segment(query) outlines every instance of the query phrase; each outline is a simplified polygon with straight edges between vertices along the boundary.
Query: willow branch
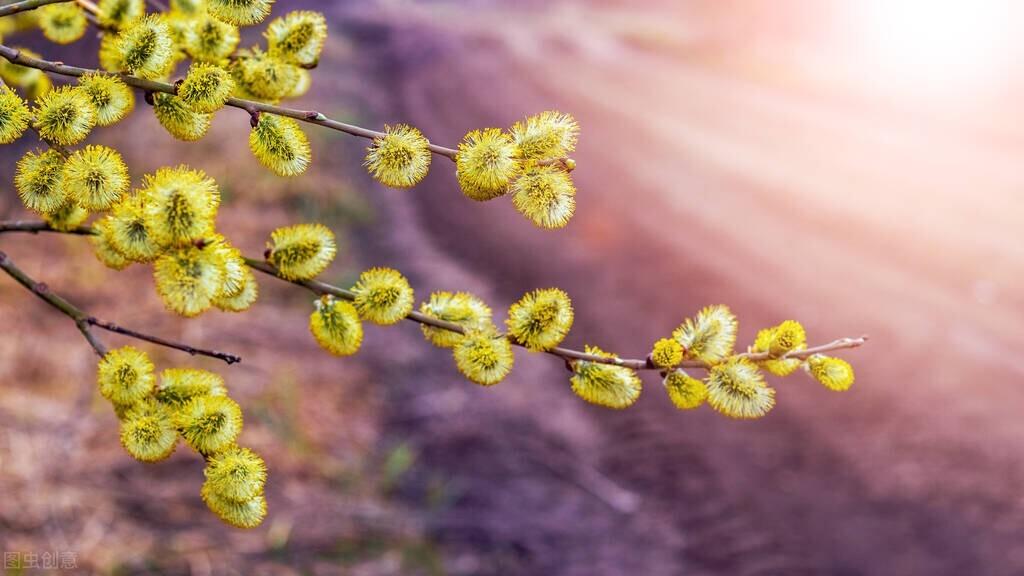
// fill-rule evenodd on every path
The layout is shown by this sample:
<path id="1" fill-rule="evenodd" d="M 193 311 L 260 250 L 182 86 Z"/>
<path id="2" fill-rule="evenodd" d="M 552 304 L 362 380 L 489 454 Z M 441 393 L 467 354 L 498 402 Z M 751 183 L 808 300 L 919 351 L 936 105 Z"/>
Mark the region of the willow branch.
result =
<path id="1" fill-rule="evenodd" d="M 813 355 L 839 351 L 843 349 L 859 347 L 867 341 L 867 335 L 856 338 L 842 338 L 823 344 L 776 356 L 766 353 L 742 353 L 734 356 L 754 361 L 769 360 L 805 360 Z M 289 280 L 281 277 L 268 261 L 246 257 L 245 261 L 249 268 L 280 280 L 303 287 L 317 295 L 327 294 L 350 301 L 355 299 L 355 292 L 316 280 Z M 560 358 L 568 363 L 580 361 L 621 366 L 635 370 L 664 370 L 655 366 L 647 359 L 607 358 L 590 354 L 575 349 L 556 346 L 544 353 Z M 42 232 L 88 236 L 93 234 L 93 230 L 85 225 L 67 231 L 55 230 L 46 222 L 18 220 L 0 220 L 0 234 L 7 232 L 22 232 L 37 234 Z M 464 335 L 466 331 L 461 325 L 435 318 L 413 311 L 407 316 L 406 320 Z M 710 364 L 696 360 L 684 360 L 678 368 L 697 368 L 705 370 L 712 368 Z M 514 339 L 508 338 L 512 344 L 525 347 Z"/>
<path id="2" fill-rule="evenodd" d="M 737 354 L 733 357 L 746 358 L 752 361 L 794 359 L 803 360 L 815 354 L 860 347 L 868 341 L 867 335 L 855 338 L 841 338 L 825 344 L 800 350 L 796 350 L 780 355 L 773 355 L 767 352 L 759 353 L 749 352 Z M 267 261 L 244 257 L 246 264 L 252 269 L 286 282 L 301 286 L 318 295 L 330 295 L 350 301 L 355 300 L 356 294 L 352 291 L 316 280 L 290 280 L 281 277 L 273 266 Z M 646 359 L 607 358 L 568 348 L 556 347 L 544 352 L 558 357 L 569 363 L 576 361 L 582 361 L 620 366 L 636 370 L 663 370 Z M 83 235 L 93 235 L 93 229 L 87 226 L 80 226 L 67 231 L 55 230 L 44 222 L 22 221 L 0 221 L 0 233 L 9 232 L 26 232 L 30 233 L 49 232 Z M 465 335 L 465 330 L 461 325 L 432 317 L 413 310 L 404 319 L 417 323 Z M 709 369 L 711 365 L 699 360 L 685 360 L 677 367 L 688 368 Z M 521 343 L 509 338 L 513 345 L 524 347 Z"/>
<path id="3" fill-rule="evenodd" d="M 93 332 L 86 313 L 58 295 L 50 291 L 46 284 L 37 282 L 19 269 L 15 265 L 5 253 L 0 252 L 0 268 L 24 287 L 51 306 L 67 316 L 71 319 L 98 356 L 102 357 L 106 355 L 107 349 L 99 340 Z"/>
<path id="4" fill-rule="evenodd" d="M 22 1 L 0 6 L 0 17 L 12 15 L 22 12 L 36 9 L 49 4 L 62 3 L 71 1 L 73 0 L 24 0 Z"/>
<path id="5" fill-rule="evenodd" d="M 89 226 L 81 226 L 68 230 L 59 230 L 51 227 L 48 223 L 40 221 L 0 221 L 0 233 L 7 232 L 25 232 L 35 234 L 42 232 L 62 234 L 82 235 L 89 236 L 94 235 L 94 230 Z"/>
<path id="6" fill-rule="evenodd" d="M 638 370 L 664 370 L 652 364 L 648 359 L 628 359 L 603 357 L 568 348 L 556 347 L 545 351 L 545 353 L 561 358 L 567 362 L 582 361 L 620 366 Z M 826 344 L 807 349 L 774 356 L 769 353 L 742 353 L 735 356 L 756 361 L 770 359 L 805 359 L 814 354 L 858 347 L 867 342 L 867 335 L 857 338 L 842 338 Z M 355 292 L 315 280 L 287 280 L 278 275 L 277 270 L 267 262 L 245 257 L 246 264 L 251 268 L 284 281 L 302 286 L 319 295 L 327 294 L 350 301 L 355 299 Z M 465 330 L 461 325 L 432 317 L 413 310 L 407 315 L 406 319 L 420 324 L 464 334 Z M 698 360 L 685 360 L 678 367 L 708 369 L 711 365 Z M 521 343 L 509 338 L 513 345 L 524 347 Z"/>
<path id="7" fill-rule="evenodd" d="M 107 352 L 107 348 L 98 339 L 92 329 L 98 328 L 162 346 L 186 352 L 192 355 L 200 355 L 215 358 L 230 364 L 240 362 L 241 358 L 235 355 L 211 350 L 205 350 L 126 328 L 94 317 L 57 294 L 51 291 L 45 283 L 37 282 L 16 266 L 12 260 L 4 253 L 0 251 L 0 268 L 20 284 L 54 308 L 70 318 L 99 356 L 103 357 Z M 4 223 L 0 228 L 0 232 L 13 231 L 43 231 L 42 229 L 32 230 L 28 227 L 15 226 L 9 229 Z M 92 234 L 91 230 L 70 233 L 83 234 Z"/>
<path id="8" fill-rule="evenodd" d="M 0 55 L 11 63 L 65 76 L 80 77 L 86 74 L 102 74 L 119 78 L 129 85 L 143 91 L 176 94 L 178 89 L 174 85 L 123 74 L 115 74 L 100 70 L 69 66 L 62 63 L 43 60 L 29 56 L 16 49 L 0 44 Z M 259 113 L 269 113 L 292 118 L 304 122 L 324 127 L 359 137 L 371 139 L 385 136 L 385 133 L 334 120 L 317 111 L 295 109 L 232 97 L 227 100 L 226 105 L 246 111 L 250 116 Z M 446 157 L 454 162 L 458 150 L 429 143 L 428 149 L 435 154 Z"/>

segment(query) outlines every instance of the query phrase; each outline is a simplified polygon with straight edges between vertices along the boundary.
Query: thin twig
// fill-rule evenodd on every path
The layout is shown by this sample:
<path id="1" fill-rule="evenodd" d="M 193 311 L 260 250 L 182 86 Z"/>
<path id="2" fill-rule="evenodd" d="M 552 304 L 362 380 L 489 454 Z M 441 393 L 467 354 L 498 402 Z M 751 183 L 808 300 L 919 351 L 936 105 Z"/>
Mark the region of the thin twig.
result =
<path id="1" fill-rule="evenodd" d="M 58 295 L 50 291 L 46 284 L 37 282 L 18 268 L 4 252 L 0 252 L 0 268 L 31 292 L 71 319 L 100 358 L 106 355 L 107 349 L 98 339 L 92 331 L 87 314 Z"/>
<path id="2" fill-rule="evenodd" d="M 73 0 L 25 0 L 1 6 L 0 7 L 0 17 L 12 15 L 22 12 L 36 9 L 46 5 L 58 3 L 68 2 Z"/>
<path id="3" fill-rule="evenodd" d="M 759 353 L 749 352 L 737 354 L 733 357 L 746 358 L 753 361 L 795 359 L 803 360 L 815 354 L 860 347 L 868 341 L 867 335 L 855 338 L 843 338 L 821 345 L 774 356 L 767 352 Z M 636 370 L 663 370 L 645 359 L 606 358 L 570 348 L 556 347 L 545 351 L 545 353 L 561 358 L 567 362 L 582 361 L 620 366 Z M 356 294 L 352 291 L 316 280 L 287 280 L 278 275 L 277 270 L 266 261 L 245 257 L 245 262 L 251 268 L 284 281 L 304 287 L 316 294 L 321 295 L 327 294 L 350 301 L 355 300 Z M 94 232 L 89 226 L 82 226 L 66 231 L 55 230 L 44 222 L 14 221 L 0 221 L 0 233 L 9 232 L 58 232 L 82 235 L 89 235 Z M 458 324 L 434 318 L 413 310 L 405 317 L 409 321 L 461 334 L 465 333 L 464 328 Z M 677 367 L 686 368 L 709 369 L 711 364 L 698 360 L 685 360 Z M 511 344 L 518 346 L 524 346 L 510 337 Z"/>
<path id="4" fill-rule="evenodd" d="M 90 316 L 87 320 L 90 325 L 98 327 L 108 331 L 120 334 L 162 346 L 179 350 L 194 356 L 200 355 L 218 359 L 230 364 L 241 362 L 241 358 L 237 355 L 211 350 L 206 350 L 193 347 L 187 344 L 179 343 L 119 326 Z"/>
<path id="5" fill-rule="evenodd" d="M 544 352 L 556 356 L 568 361 L 582 361 L 627 367 L 636 370 L 663 370 L 644 359 L 628 359 L 603 357 L 568 348 L 555 347 Z M 288 280 L 279 276 L 275 268 L 267 262 L 245 257 L 246 264 L 253 269 L 282 280 L 302 286 L 317 294 L 328 294 L 351 301 L 355 299 L 355 293 L 317 280 Z M 776 356 L 766 353 L 743 353 L 735 355 L 755 361 L 770 359 L 804 359 L 814 354 L 862 346 L 867 340 L 867 335 L 859 338 L 844 338 L 819 346 Z M 413 310 L 405 319 L 421 324 L 462 334 L 466 331 L 461 325 L 432 317 Z M 708 369 L 710 365 L 699 360 L 685 360 L 678 367 Z M 514 345 L 524 347 L 522 344 L 510 338 L 510 342 Z M 0 232 L 4 231 L 1 222 Z"/>
<path id="6" fill-rule="evenodd" d="M 97 338 L 92 329 L 94 327 L 185 352 L 191 355 L 200 355 L 218 359 L 230 364 L 240 362 L 241 358 L 235 355 L 211 350 L 205 350 L 122 327 L 116 324 L 95 318 L 52 291 L 45 283 L 37 282 L 16 266 L 12 260 L 4 253 L 0 251 L 0 268 L 26 288 L 53 307 L 73 320 L 76 326 L 99 356 L 103 357 L 107 353 L 107 349 Z M 8 229 L 5 225 L 1 231 L 33 231 L 26 228 L 16 227 Z M 90 231 L 70 232 L 76 234 L 92 234 Z"/>
<path id="7" fill-rule="evenodd" d="M 121 79 L 127 84 L 143 91 L 177 94 L 175 85 L 123 74 L 114 74 L 106 71 L 69 66 L 62 63 L 43 60 L 29 56 L 16 49 L 0 44 L 0 56 L 15 64 L 65 76 L 80 77 L 86 74 L 100 74 L 113 76 Z M 385 136 L 384 132 L 376 131 L 331 119 L 319 112 L 282 107 L 260 102 L 231 97 L 227 100 L 226 105 L 244 110 L 251 116 L 258 111 L 288 117 L 363 138 L 373 139 Z M 435 154 L 446 157 L 454 162 L 458 150 L 433 144 L 429 144 L 428 148 Z M 550 162 L 563 162 L 561 158 Z"/>
<path id="8" fill-rule="evenodd" d="M 101 11 L 97 5 L 90 0 L 74 0 L 76 4 L 77 4 L 82 8 L 88 13 L 93 16 L 99 16 L 101 13 Z"/>

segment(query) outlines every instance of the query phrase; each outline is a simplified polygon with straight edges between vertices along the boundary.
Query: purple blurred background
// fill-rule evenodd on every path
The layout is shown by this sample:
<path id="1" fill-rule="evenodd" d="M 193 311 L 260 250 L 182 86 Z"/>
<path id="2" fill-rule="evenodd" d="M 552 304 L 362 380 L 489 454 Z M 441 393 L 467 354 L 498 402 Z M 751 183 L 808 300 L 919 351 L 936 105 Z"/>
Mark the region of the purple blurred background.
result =
<path id="1" fill-rule="evenodd" d="M 1024 424 L 1024 245 L 1021 241 L 1024 62 L 1017 3 L 930 0 L 596 2 L 280 2 L 274 14 L 304 6 L 326 12 L 332 35 L 303 106 L 366 125 L 408 122 L 440 144 L 453 145 L 471 128 L 500 126 L 547 108 L 573 113 L 583 127 L 577 159 L 578 210 L 568 228 L 537 230 L 502 200 L 481 204 L 463 199 L 447 160 L 437 157 L 425 183 L 408 191 L 374 185 L 360 166 L 366 142 L 309 127 L 315 161 L 306 176 L 285 182 L 259 167 L 246 149 L 246 114 L 225 109 L 208 137 L 195 146 L 172 141 L 141 103 L 132 119 L 91 138 L 122 146 L 134 176 L 180 161 L 208 171 L 226 191 L 219 228 L 246 252 L 259 254 L 270 229 L 299 221 L 323 220 L 343 238 L 341 256 L 325 279 L 345 285 L 365 266 L 391 265 L 407 273 L 420 298 L 440 289 L 473 291 L 500 312 L 531 288 L 559 285 L 571 294 L 578 315 L 568 345 L 596 344 L 634 358 L 705 304 L 727 303 L 737 314 L 744 348 L 759 328 L 793 317 L 804 322 L 813 343 L 869 333 L 869 346 L 843 354 L 858 370 L 852 390 L 834 394 L 799 374 L 777 383 L 779 405 L 762 421 L 733 422 L 711 411 L 676 412 L 650 374 L 638 405 L 619 413 L 587 405 L 570 393 L 566 369 L 546 356 L 519 353 L 513 375 L 496 388 L 481 389 L 460 378 L 449 355 L 426 344 L 414 326 L 369 327 L 361 355 L 339 360 L 322 353 L 307 332 L 308 295 L 261 279 L 261 299 L 251 313 L 178 320 L 163 312 L 146 269 L 104 270 L 80 238 L 4 236 L 0 247 L 32 274 L 103 317 L 243 355 L 238 368 L 153 350 L 158 365 L 199 365 L 222 373 L 248 416 L 243 439 L 268 457 L 270 518 L 262 528 L 244 534 L 216 523 L 198 499 L 202 461 L 185 451 L 153 467 L 133 462 L 116 443 L 117 420 L 93 393 L 95 361 L 72 325 L 6 279 L 0 279 L 0 492 L 0 548 L 17 551 L 74 550 L 81 571 L 102 573 L 293 574 L 767 575 L 830 574 L 1024 574 L 1024 461 L 1019 446 Z M 55 59 L 94 65 L 94 39 L 60 50 L 28 34 L 16 39 Z M 3 149 L 0 173 L 8 183 L 27 140 Z M 0 218 L 27 217 L 12 191 L 0 195 Z"/>

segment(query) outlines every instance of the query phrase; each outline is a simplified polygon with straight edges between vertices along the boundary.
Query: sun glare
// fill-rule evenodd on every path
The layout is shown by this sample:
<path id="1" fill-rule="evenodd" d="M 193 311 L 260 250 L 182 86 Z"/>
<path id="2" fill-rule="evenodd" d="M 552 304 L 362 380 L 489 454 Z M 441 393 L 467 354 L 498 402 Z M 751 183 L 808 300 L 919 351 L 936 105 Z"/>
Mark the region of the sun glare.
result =
<path id="1" fill-rule="evenodd" d="M 927 93 L 932 96 L 960 97 L 981 95 L 998 87 L 1012 64 L 1013 16 L 1014 8 L 1011 0 L 856 0 L 849 3 L 846 24 L 851 25 L 857 41 L 861 63 L 870 67 L 872 75 L 892 89 L 915 94 Z"/>

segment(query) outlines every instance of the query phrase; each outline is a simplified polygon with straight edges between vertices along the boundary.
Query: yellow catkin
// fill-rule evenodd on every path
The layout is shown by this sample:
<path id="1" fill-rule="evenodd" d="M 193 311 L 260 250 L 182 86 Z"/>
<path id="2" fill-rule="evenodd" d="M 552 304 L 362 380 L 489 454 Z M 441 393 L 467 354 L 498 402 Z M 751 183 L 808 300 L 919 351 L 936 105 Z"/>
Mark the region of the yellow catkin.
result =
<path id="1" fill-rule="evenodd" d="M 575 360 L 572 364 L 574 373 L 571 382 L 573 392 L 588 402 L 609 408 L 620 409 L 631 406 L 639 398 L 642 388 L 642 382 L 634 370 L 624 367 L 584 360 Z M 614 354 L 608 353 L 595 346 L 585 346 L 585 353 L 606 358 L 617 358 Z"/>
<path id="2" fill-rule="evenodd" d="M 806 371 L 819 382 L 831 390 L 836 391 L 846 391 L 854 384 L 855 376 L 851 365 L 844 360 L 819 354 L 815 354 L 806 360 Z"/>
<path id="3" fill-rule="evenodd" d="M 491 386 L 500 382 L 508 375 L 512 368 L 514 361 L 514 357 L 509 340 L 497 334 L 496 330 L 492 327 L 484 330 L 469 330 L 462 339 L 453 346 L 453 355 L 458 369 L 466 378 L 475 383 L 484 386 Z"/>
<path id="4" fill-rule="evenodd" d="M 668 338 L 661 338 L 654 345 L 650 357 L 653 364 L 659 368 L 668 369 L 677 366 L 683 359 L 683 348 L 676 340 Z"/>
<path id="5" fill-rule="evenodd" d="M 506 323 L 510 336 L 528 349 L 535 351 L 549 350 L 561 343 L 571 328 L 574 317 L 573 309 L 568 295 L 560 289 L 552 288 L 538 290 L 528 293 L 510 307 Z"/>
<path id="6" fill-rule="evenodd" d="M 674 370 L 666 375 L 663 382 L 670 399 L 675 406 L 681 410 L 689 410 L 699 407 L 707 400 L 708 390 L 705 383 L 679 370 Z"/>
<path id="7" fill-rule="evenodd" d="M 685 320 L 673 333 L 673 338 L 681 344 L 687 357 L 693 358 L 709 363 L 720 362 L 731 354 L 735 343 L 738 326 L 737 320 L 727 306 L 721 305 L 704 307 L 694 318 Z"/>
<path id="8" fill-rule="evenodd" d="M 403 319 L 411 312 L 415 302 L 414 292 L 405 277 L 397 271 L 389 268 L 373 268 L 363 272 L 352 290 L 355 294 L 354 304 L 361 318 L 376 324 L 385 325 L 393 324 Z"/>
<path id="9" fill-rule="evenodd" d="M 279 228 L 273 231 L 269 242 L 267 259 L 277 270 L 279 276 L 289 280 L 309 280 L 322 273 L 333 260 L 337 252 L 337 244 L 333 232 L 325 226 L 315 223 L 309 223 Z"/>
<path id="10" fill-rule="evenodd" d="M 315 309 L 310 316 L 309 326 L 311 332 L 320 346 L 332 354 L 338 356 L 346 356 L 354 354 L 359 350 L 363 337 L 363 328 L 356 308 L 349 301 L 337 300 L 331 296 L 325 295 L 315 302 Z"/>
<path id="11" fill-rule="evenodd" d="M 732 418 L 749 419 L 762 417 L 770 411 L 775 404 L 775 391 L 766 385 L 762 375 L 755 364 L 745 358 L 735 357 L 710 368 L 706 383 L 708 390 L 708 403 L 717 411 Z"/>

